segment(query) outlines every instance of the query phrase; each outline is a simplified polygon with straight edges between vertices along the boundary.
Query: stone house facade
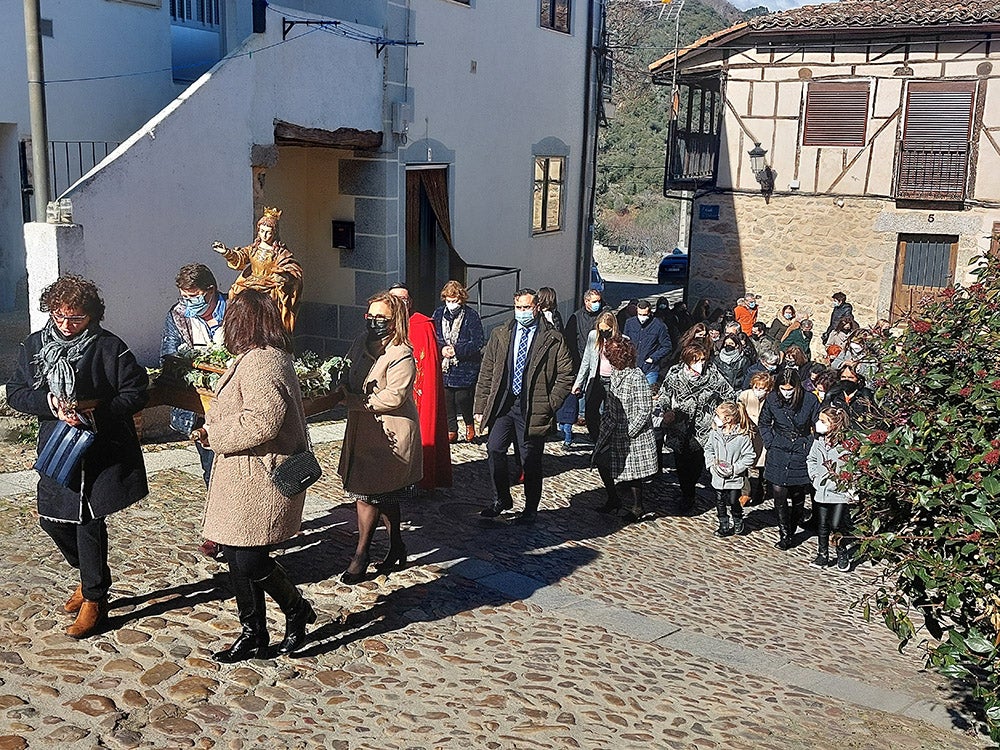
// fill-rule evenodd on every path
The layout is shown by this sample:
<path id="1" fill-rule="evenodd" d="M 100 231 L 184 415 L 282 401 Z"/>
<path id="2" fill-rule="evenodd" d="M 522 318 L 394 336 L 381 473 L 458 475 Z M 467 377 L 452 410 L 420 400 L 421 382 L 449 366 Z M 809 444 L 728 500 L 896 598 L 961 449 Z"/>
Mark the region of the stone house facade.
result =
<path id="1" fill-rule="evenodd" d="M 1000 48 L 992 38 L 1000 28 L 1000 5 L 984 0 L 942 5 L 926 0 L 845 0 L 758 17 L 711 35 L 650 65 L 654 84 L 676 86 L 665 173 L 665 193 L 690 200 L 690 297 L 729 305 L 747 289 L 761 294 L 762 317 L 770 318 L 789 303 L 824 327 L 833 292 L 843 291 L 853 303 L 857 320 L 867 326 L 879 318 L 904 319 L 920 302 L 955 281 L 966 281 L 974 257 L 997 250 L 1000 210 Z"/>

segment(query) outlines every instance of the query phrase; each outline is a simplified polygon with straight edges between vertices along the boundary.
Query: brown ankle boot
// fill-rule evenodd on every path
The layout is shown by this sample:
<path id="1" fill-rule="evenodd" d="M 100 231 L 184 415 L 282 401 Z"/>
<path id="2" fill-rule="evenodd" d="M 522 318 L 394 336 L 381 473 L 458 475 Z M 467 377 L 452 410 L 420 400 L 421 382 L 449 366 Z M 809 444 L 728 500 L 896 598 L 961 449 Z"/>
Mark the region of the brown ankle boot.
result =
<path id="1" fill-rule="evenodd" d="M 469 442 L 473 442 L 476 437 L 476 431 L 474 425 L 466 425 L 466 440 Z"/>
<path id="2" fill-rule="evenodd" d="M 97 601 L 84 599 L 79 610 L 77 617 L 74 623 L 66 629 L 66 634 L 73 638 L 81 639 L 93 634 L 104 622 L 107 616 L 107 597 Z"/>
<path id="3" fill-rule="evenodd" d="M 78 585 L 76 589 L 63 606 L 65 612 L 70 613 L 76 613 L 80 610 L 81 606 L 84 601 L 84 597 L 82 593 L 82 585 Z"/>

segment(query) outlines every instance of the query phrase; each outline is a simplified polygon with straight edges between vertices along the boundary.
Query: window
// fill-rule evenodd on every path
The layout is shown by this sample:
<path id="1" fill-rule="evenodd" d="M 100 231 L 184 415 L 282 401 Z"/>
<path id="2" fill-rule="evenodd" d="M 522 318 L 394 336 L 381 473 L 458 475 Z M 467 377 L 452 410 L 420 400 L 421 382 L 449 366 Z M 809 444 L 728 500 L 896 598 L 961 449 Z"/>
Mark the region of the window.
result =
<path id="1" fill-rule="evenodd" d="M 674 106 L 675 116 L 670 123 L 665 174 L 665 187 L 714 183 L 717 158 L 719 149 L 722 108 L 719 78 L 709 78 L 678 82 L 678 94 Z"/>
<path id="2" fill-rule="evenodd" d="M 539 23 L 541 27 L 565 33 L 570 33 L 570 20 L 571 0 L 540 0 L 540 19 Z"/>
<path id="3" fill-rule="evenodd" d="M 564 157 L 536 156 L 534 170 L 533 212 L 532 231 L 536 234 L 561 230 L 561 220 L 563 177 L 565 161 Z"/>
<path id="4" fill-rule="evenodd" d="M 923 82 L 915 81 L 908 86 L 903 136 L 899 154 L 896 190 L 896 199 L 960 201 L 965 199 L 968 168 L 970 137 L 975 94 L 975 81 Z"/>
<path id="5" fill-rule="evenodd" d="M 865 145 L 869 98 L 869 82 L 810 82 L 807 92 L 803 146 L 861 147 Z"/>
<path id="6" fill-rule="evenodd" d="M 170 0 L 170 13 L 172 22 L 187 25 L 217 27 L 221 25 L 220 6 L 219 0 Z"/>

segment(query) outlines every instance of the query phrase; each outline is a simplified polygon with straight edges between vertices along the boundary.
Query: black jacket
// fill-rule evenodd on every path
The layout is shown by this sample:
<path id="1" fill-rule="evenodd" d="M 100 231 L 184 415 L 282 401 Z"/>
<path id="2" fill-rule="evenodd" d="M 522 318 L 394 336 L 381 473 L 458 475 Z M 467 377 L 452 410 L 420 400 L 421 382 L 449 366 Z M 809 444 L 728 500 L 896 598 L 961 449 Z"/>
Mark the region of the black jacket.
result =
<path id="1" fill-rule="evenodd" d="M 582 355 L 585 351 L 589 333 L 595 328 L 597 316 L 609 308 L 602 303 L 601 309 L 593 313 L 582 307 L 574 312 L 565 324 L 564 335 L 572 361 L 574 370 L 578 370 L 582 360 Z"/>
<path id="2" fill-rule="evenodd" d="M 778 390 L 773 390 L 765 398 L 758 420 L 758 430 L 767 452 L 765 460 L 764 479 L 780 486 L 810 485 L 806 460 L 814 439 L 813 428 L 819 414 L 819 403 L 815 395 L 806 391 L 797 410 L 779 394 Z"/>
<path id="3" fill-rule="evenodd" d="M 83 459 L 81 468 L 71 480 L 69 487 L 64 487 L 44 476 L 39 477 L 37 499 L 39 515 L 54 520 L 81 522 L 83 514 L 83 503 L 88 503 L 91 517 L 101 518 L 131 505 L 149 494 L 142 452 L 132 417 L 148 402 L 148 376 L 124 342 L 112 333 L 98 327 L 95 338 L 75 365 L 77 398 L 81 402 L 97 400 L 94 416 L 96 438 Z M 34 373 L 31 362 L 41 347 L 41 332 L 34 332 L 21 344 L 16 371 L 7 384 L 8 405 L 20 412 L 37 416 L 39 420 L 38 448 L 44 446 L 58 421 L 49 408 L 47 382 L 36 389 L 32 387 Z"/>

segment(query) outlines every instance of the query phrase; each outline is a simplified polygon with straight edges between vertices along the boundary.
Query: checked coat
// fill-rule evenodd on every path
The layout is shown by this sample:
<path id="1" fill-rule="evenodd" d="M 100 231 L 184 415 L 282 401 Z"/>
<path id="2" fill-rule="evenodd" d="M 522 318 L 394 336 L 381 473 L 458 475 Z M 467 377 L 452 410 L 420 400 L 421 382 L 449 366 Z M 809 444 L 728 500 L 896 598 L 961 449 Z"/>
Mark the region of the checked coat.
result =
<path id="1" fill-rule="evenodd" d="M 657 446 L 652 427 L 652 399 L 650 386 L 641 370 L 637 368 L 629 368 L 612 372 L 602 415 L 599 435 L 596 442 L 594 456 L 604 451 L 610 451 L 610 469 L 617 483 L 643 479 L 658 473 Z"/>

